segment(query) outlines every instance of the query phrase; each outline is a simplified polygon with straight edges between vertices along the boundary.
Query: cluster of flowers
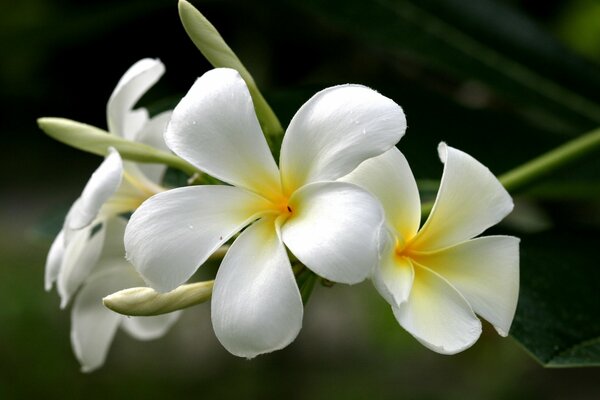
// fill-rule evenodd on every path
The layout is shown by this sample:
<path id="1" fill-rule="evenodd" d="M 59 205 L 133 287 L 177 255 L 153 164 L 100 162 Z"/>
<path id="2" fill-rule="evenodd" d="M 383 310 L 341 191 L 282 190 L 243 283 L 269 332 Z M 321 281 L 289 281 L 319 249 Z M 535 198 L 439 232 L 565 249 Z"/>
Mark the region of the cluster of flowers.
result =
<path id="1" fill-rule="evenodd" d="M 504 218 L 512 209 L 512 199 L 491 172 L 468 154 L 441 143 L 438 149 L 444 170 L 436 200 L 426 222 L 421 226 L 421 205 L 417 186 L 409 165 L 396 145 L 405 132 L 406 120 L 402 108 L 390 99 L 362 85 L 339 85 L 318 92 L 299 109 L 287 128 L 276 164 L 261 128 L 247 84 L 235 69 L 215 68 L 201 76 L 173 110 L 150 118 L 146 109 L 133 107 L 165 70 L 159 60 L 143 59 L 131 67 L 120 80 L 107 105 L 108 134 L 171 152 L 224 184 L 194 185 L 170 189 L 163 187 L 164 166 L 123 160 L 119 152 L 112 148 L 66 216 L 65 221 L 48 254 L 45 279 L 48 291 L 55 281 L 64 307 L 73 299 L 71 339 L 75 353 L 85 372 L 101 367 L 118 326 L 139 340 L 160 337 L 177 321 L 180 311 L 145 317 L 126 317 L 103 307 L 102 298 L 121 289 L 147 285 L 163 294 L 183 286 L 215 251 L 227 249 L 216 275 L 210 298 L 212 325 L 218 339 L 231 354 L 249 358 L 285 347 L 295 339 L 301 329 L 304 307 L 293 265 L 302 265 L 318 276 L 337 283 L 356 284 L 368 278 L 390 305 L 399 324 L 424 345 L 439 353 L 452 354 L 470 347 L 481 334 L 481 323 L 476 314 L 490 322 L 503 337 L 508 334 L 518 298 L 519 239 L 507 236 L 475 237 Z"/>

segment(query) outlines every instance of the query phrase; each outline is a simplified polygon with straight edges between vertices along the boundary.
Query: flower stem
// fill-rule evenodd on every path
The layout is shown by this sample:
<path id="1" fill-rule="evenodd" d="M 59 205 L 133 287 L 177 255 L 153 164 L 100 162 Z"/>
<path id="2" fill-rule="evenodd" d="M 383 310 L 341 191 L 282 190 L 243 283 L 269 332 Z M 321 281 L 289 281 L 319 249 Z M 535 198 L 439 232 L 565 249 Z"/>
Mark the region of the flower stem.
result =
<path id="1" fill-rule="evenodd" d="M 509 192 L 513 193 L 539 180 L 554 171 L 566 166 L 592 152 L 600 148 L 600 127 L 568 142 L 501 175 L 498 179 Z"/>
<path id="2" fill-rule="evenodd" d="M 226 67 L 237 70 L 248 86 L 261 127 L 271 148 L 278 142 L 284 131 L 277 117 L 259 90 L 252 76 L 238 57 L 225 41 L 218 31 L 206 17 L 188 1 L 180 0 L 178 5 L 179 13 L 183 26 L 192 41 L 209 62 L 216 68 Z"/>
<path id="3" fill-rule="evenodd" d="M 186 161 L 175 155 L 170 153 L 139 142 L 135 142 L 110 133 L 97 127 L 64 118 L 44 117 L 37 120 L 39 127 L 49 136 L 61 142 L 78 149 L 102 156 L 106 156 L 110 147 L 116 148 L 122 158 L 136 162 L 149 163 L 160 163 L 180 170 L 191 176 L 203 177 L 203 173 Z"/>

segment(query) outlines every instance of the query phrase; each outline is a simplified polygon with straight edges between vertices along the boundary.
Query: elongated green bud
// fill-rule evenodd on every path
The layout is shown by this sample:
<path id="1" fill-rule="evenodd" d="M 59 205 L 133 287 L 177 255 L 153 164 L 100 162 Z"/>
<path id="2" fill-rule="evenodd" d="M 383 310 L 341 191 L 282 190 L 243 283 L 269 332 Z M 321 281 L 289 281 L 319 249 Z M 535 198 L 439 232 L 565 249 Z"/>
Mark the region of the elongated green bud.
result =
<path id="1" fill-rule="evenodd" d="M 153 316 L 168 313 L 190 307 L 205 302 L 210 299 L 212 293 L 213 281 L 206 281 L 195 283 L 182 285 L 170 292 L 164 293 L 157 292 L 151 288 L 145 287 L 140 287 L 125 289 L 107 296 L 103 298 L 103 304 L 108 308 L 120 314 L 131 316 Z"/>
<path id="2" fill-rule="evenodd" d="M 180 0 L 178 5 L 180 17 L 184 28 L 193 42 L 200 51 L 213 66 L 217 68 L 222 67 L 231 68 L 238 71 L 248 86 L 254 105 L 256 113 L 262 128 L 270 143 L 276 138 L 283 135 L 283 129 L 278 119 L 258 89 L 253 78 L 234 52 L 227 44 L 213 25 L 191 4 L 184 0 Z"/>
<path id="3" fill-rule="evenodd" d="M 99 128 L 72 120 L 61 118 L 46 117 L 37 119 L 39 127 L 47 134 L 51 137 L 72 147 L 95 154 L 105 156 L 108 152 L 108 147 L 113 147 L 118 151 L 122 158 L 134 161 L 148 163 L 161 163 L 181 170 L 191 175 L 201 173 L 196 168 L 182 159 L 174 155 L 147 145 L 142 143 L 131 141 L 109 133 Z"/>

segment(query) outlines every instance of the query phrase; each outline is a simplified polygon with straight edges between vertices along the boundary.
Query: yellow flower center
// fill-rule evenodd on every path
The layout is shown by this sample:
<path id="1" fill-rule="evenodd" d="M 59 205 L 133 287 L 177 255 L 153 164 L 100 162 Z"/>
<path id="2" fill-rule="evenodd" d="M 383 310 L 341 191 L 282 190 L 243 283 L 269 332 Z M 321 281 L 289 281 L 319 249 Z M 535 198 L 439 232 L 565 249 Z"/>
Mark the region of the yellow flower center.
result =
<path id="1" fill-rule="evenodd" d="M 283 218 L 287 219 L 293 212 L 293 208 L 289 201 L 288 197 L 282 194 L 275 199 L 271 200 L 272 207 L 272 211 L 277 214 L 278 214 L 279 218 Z"/>
<path id="2" fill-rule="evenodd" d="M 395 249 L 395 253 L 396 257 L 407 258 L 412 258 L 412 250 L 411 246 L 412 242 L 412 238 L 408 240 L 404 240 L 401 236 L 397 235 L 396 238 Z"/>

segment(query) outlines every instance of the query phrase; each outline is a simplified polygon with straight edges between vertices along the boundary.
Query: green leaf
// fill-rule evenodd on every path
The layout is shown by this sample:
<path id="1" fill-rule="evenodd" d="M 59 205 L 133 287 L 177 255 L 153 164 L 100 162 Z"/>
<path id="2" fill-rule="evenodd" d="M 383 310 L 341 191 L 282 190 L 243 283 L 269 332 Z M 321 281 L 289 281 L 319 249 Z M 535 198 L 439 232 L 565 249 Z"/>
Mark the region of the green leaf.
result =
<path id="1" fill-rule="evenodd" d="M 277 117 L 259 90 L 252 76 L 245 67 L 233 51 L 227 44 L 217 30 L 195 7 L 185 0 L 179 0 L 179 14 L 184 27 L 189 36 L 196 46 L 211 64 L 216 68 L 223 67 L 234 69 L 238 71 L 246 83 L 250 92 L 259 121 L 266 136 L 270 143 L 277 142 L 275 139 L 283 135 L 283 129 Z"/>
<path id="2" fill-rule="evenodd" d="M 70 146 L 84 151 L 103 156 L 107 154 L 109 147 L 115 148 L 123 158 L 134 161 L 146 163 L 162 163 L 181 170 L 191 175 L 200 174 L 198 170 L 190 164 L 178 157 L 169 153 L 154 148 L 145 144 L 127 140 L 90 125 L 62 118 L 45 117 L 38 119 L 38 124 L 41 129 L 51 137 Z"/>
<path id="3" fill-rule="evenodd" d="M 546 366 L 551 367 L 600 366 L 600 304 L 598 290 L 600 279 L 600 270 L 597 264 L 598 235 L 596 230 L 567 231 L 563 230 L 523 237 L 521 249 L 521 285 L 519 302 L 511 333 L 533 356 Z"/>

